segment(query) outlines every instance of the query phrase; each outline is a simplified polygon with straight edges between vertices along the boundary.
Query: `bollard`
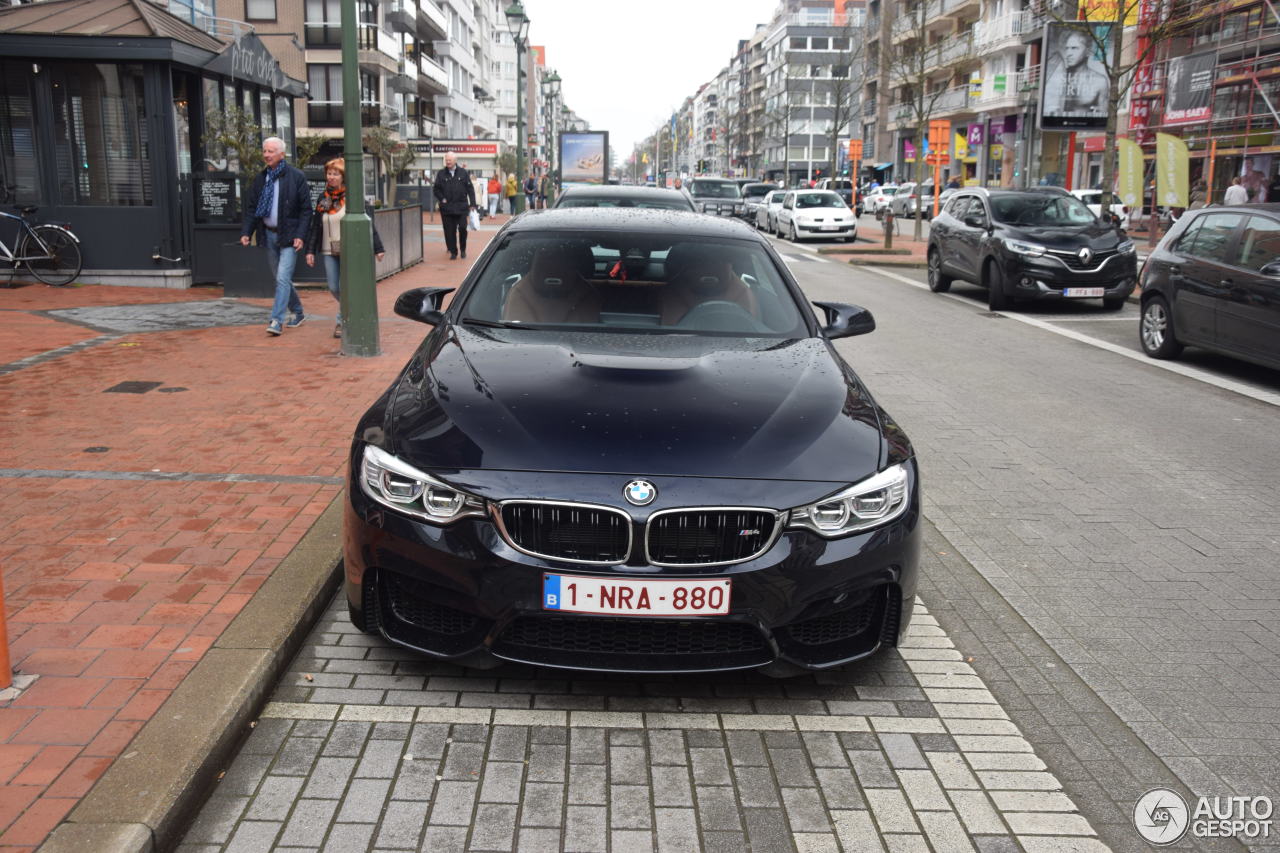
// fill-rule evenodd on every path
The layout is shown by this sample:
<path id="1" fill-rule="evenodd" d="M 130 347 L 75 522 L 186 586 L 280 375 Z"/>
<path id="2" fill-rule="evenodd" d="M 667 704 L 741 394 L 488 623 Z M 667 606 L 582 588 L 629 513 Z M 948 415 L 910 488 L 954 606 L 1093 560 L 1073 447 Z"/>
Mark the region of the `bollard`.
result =
<path id="1" fill-rule="evenodd" d="M 884 249 L 892 249 L 892 243 L 894 223 L 894 215 L 891 209 L 886 208 L 883 217 L 884 245 Z"/>

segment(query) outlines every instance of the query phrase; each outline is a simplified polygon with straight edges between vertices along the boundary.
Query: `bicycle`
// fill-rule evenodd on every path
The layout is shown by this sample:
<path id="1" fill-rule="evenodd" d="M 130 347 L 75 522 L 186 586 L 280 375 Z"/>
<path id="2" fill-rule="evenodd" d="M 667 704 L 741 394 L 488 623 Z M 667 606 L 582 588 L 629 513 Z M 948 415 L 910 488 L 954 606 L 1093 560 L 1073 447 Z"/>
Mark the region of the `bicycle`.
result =
<path id="1" fill-rule="evenodd" d="M 72 282 L 81 271 L 83 262 L 78 237 L 65 226 L 51 223 L 33 224 L 27 219 L 39 209 L 35 206 L 13 206 L 18 215 L 0 211 L 0 218 L 13 220 L 18 223 L 16 252 L 0 239 L 0 263 L 8 263 L 11 267 L 10 279 L 21 263 L 38 280 L 52 286 L 62 286 Z"/>

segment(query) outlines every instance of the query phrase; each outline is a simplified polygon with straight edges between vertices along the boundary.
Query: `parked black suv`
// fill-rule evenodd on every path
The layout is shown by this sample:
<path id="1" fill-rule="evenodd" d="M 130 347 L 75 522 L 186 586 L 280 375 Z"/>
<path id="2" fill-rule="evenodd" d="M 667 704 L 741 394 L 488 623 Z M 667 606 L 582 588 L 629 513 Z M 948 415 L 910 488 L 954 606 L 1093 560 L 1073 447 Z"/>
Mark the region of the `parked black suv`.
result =
<path id="1" fill-rule="evenodd" d="M 1280 370 L 1280 204 L 1269 203 L 1208 208 L 1184 214 L 1151 254 L 1142 270 L 1140 340 L 1145 353 L 1156 358 L 1175 358 L 1187 344 L 1197 345 Z"/>
<path id="2" fill-rule="evenodd" d="M 1060 189 L 1048 188 L 1020 191 L 971 188 L 954 193 L 931 224 L 928 253 L 928 278 L 931 291 L 946 292 L 955 278 L 986 286 L 991 310 L 1003 310 L 1019 299 L 1047 299 L 1102 298 L 1105 310 L 1118 310 L 1136 287 L 1137 259 L 1134 244 L 1119 230 L 1100 221 L 1082 202 Z"/>

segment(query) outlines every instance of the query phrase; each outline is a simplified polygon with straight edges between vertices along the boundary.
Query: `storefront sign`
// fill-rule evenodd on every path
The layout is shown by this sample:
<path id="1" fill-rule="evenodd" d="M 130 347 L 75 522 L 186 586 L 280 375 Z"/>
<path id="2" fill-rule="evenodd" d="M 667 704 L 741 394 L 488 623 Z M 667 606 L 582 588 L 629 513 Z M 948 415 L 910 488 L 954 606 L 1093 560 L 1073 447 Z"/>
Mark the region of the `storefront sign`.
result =
<path id="1" fill-rule="evenodd" d="M 409 143 L 417 155 L 426 156 L 451 152 L 460 155 L 498 156 L 500 143 L 496 141 L 458 141 L 440 140 L 442 141 L 423 142 L 413 141 Z"/>
<path id="2" fill-rule="evenodd" d="M 970 147 L 980 146 L 984 144 L 984 126 L 981 124 L 971 124 L 968 129 L 968 133 L 967 142 Z"/>
<path id="3" fill-rule="evenodd" d="M 288 88 L 286 84 L 290 82 L 281 69 L 278 62 L 258 36 L 252 32 L 247 32 L 237 39 L 227 48 L 204 67 L 209 71 L 263 86 L 282 92 Z"/>
<path id="4" fill-rule="evenodd" d="M 1171 58 L 1168 64 L 1167 100 L 1164 117 L 1165 123 L 1171 124 L 1207 121 L 1211 114 L 1211 96 L 1216 65 L 1216 55 L 1213 51 L 1198 54 Z"/>

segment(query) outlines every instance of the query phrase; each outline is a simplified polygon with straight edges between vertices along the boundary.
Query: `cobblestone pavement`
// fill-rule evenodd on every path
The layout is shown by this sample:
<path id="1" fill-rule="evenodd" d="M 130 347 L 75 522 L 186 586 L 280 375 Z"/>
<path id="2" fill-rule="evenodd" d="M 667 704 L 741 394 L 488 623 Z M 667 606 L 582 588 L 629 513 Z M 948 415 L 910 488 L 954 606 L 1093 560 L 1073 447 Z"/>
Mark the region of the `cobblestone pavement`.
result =
<path id="1" fill-rule="evenodd" d="M 750 675 L 650 678 L 586 676 L 519 666 L 481 672 L 433 662 L 356 631 L 349 623 L 341 593 L 312 634 L 245 744 L 178 848 L 181 853 L 266 850 L 705 851 L 1084 851 L 1106 849 L 1055 778 L 924 607 L 919 605 L 904 648 L 840 671 L 781 681 Z"/>

